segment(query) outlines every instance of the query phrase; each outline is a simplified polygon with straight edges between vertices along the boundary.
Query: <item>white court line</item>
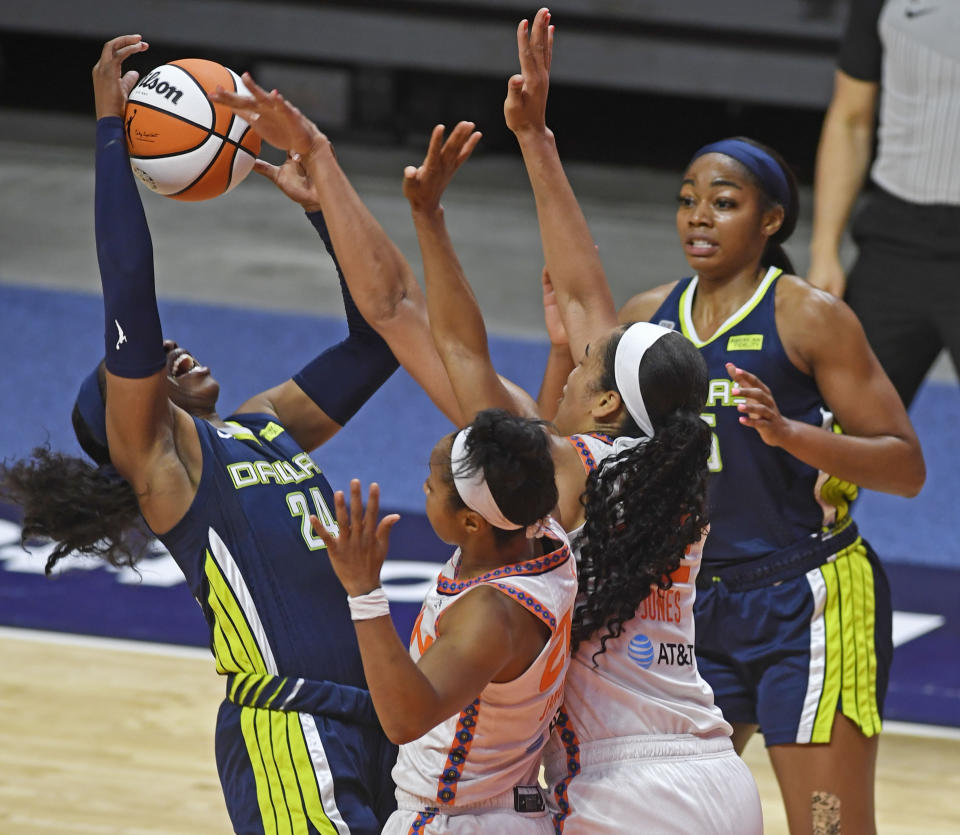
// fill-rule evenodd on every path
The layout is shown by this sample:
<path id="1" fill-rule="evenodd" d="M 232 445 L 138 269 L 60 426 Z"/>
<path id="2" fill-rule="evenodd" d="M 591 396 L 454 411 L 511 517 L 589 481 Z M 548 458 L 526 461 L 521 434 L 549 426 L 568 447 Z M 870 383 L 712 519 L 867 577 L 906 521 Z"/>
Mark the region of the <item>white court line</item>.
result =
<path id="1" fill-rule="evenodd" d="M 111 638 L 58 632 L 8 627 L 0 627 L 0 639 L 5 638 L 42 643 L 79 646 L 89 648 L 129 652 L 151 655 L 197 659 L 212 661 L 213 657 L 210 650 L 196 647 Z"/>
<path id="2" fill-rule="evenodd" d="M 206 649 L 176 645 L 129 640 L 9 627 L 0 627 L 0 638 L 100 649 L 170 657 L 177 657 L 210 661 L 213 655 Z M 883 734 L 945 739 L 960 741 L 960 728 L 895 721 L 883 721 Z"/>

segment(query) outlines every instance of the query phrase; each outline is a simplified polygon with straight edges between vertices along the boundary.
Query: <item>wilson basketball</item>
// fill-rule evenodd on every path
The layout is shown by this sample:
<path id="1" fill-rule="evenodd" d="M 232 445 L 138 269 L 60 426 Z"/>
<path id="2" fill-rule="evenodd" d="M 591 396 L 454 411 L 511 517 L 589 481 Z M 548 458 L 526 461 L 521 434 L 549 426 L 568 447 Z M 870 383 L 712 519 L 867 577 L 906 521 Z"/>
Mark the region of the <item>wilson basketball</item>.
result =
<path id="1" fill-rule="evenodd" d="M 160 66 L 145 75 L 130 93 L 125 114 L 125 133 L 133 172 L 148 188 L 162 195 L 180 200 L 195 201 L 210 199 L 231 190 L 249 174 L 260 149 L 260 140 L 245 121 L 223 106 L 212 102 L 207 95 L 219 85 L 229 91 L 248 93 L 239 76 L 231 70 L 215 62 L 202 59 L 182 59 Z"/>

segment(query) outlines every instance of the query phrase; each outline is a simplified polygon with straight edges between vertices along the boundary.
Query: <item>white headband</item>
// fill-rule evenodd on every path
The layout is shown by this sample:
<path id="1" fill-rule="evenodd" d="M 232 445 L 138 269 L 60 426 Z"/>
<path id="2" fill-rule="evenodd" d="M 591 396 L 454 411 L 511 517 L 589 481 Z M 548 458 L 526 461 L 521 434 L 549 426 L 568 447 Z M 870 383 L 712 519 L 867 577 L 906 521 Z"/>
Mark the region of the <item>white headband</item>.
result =
<path id="1" fill-rule="evenodd" d="M 458 432 L 451 447 L 451 468 L 456 489 L 465 505 L 479 514 L 494 527 L 507 530 L 517 530 L 526 527 L 526 536 L 532 538 L 543 536 L 546 531 L 548 517 L 526 526 L 512 522 L 505 517 L 494 499 L 484 476 L 483 469 L 479 467 L 469 475 L 463 474 L 467 459 L 466 440 L 472 430 L 468 427 Z"/>
<path id="2" fill-rule="evenodd" d="M 645 352 L 663 336 L 674 331 L 664 327 L 646 322 L 638 322 L 628 327 L 621 337 L 616 349 L 614 365 L 615 380 L 625 407 L 640 429 L 649 437 L 653 437 L 654 430 L 645 405 L 640 388 L 638 370 Z"/>

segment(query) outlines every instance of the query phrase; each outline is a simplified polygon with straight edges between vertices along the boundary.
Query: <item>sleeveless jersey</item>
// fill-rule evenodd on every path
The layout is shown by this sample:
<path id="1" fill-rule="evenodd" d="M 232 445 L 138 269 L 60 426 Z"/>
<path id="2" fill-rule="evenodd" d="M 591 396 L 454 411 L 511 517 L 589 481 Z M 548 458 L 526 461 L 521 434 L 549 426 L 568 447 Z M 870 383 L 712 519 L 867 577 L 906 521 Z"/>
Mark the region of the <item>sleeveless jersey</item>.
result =
<path id="1" fill-rule="evenodd" d="M 737 406 L 743 399 L 732 395 L 733 382 L 724 367 L 728 361 L 754 374 L 769 387 L 780 411 L 786 418 L 837 430 L 814 381 L 791 362 L 778 335 L 775 316 L 776 283 L 782 271 L 770 267 L 751 298 L 708 339 L 700 339 L 693 324 L 692 307 L 699 278 L 681 279 L 650 320 L 679 331 L 698 347 L 707 364 L 710 381 L 707 403 L 702 417 L 713 430 L 708 497 L 711 532 L 703 553 L 704 564 L 719 567 L 765 557 L 800 541 L 846 514 L 848 503 L 856 494 L 856 487 L 829 477 L 779 448 L 768 446 L 754 429 L 740 425 Z"/>
<path id="2" fill-rule="evenodd" d="M 656 736 L 688 734 L 706 737 L 731 735 L 732 730 L 715 704 L 712 689 L 699 675 L 694 650 L 695 638 L 693 606 L 704 538 L 689 547 L 678 569 L 672 574 L 673 586 L 666 591 L 655 589 L 640 604 L 634 617 L 624 623 L 620 637 L 608 640 L 605 651 L 594 660 L 604 630 L 579 645 L 567 673 L 563 709 L 550 748 L 568 748 L 571 743 L 562 736 L 576 735 L 577 743 L 639 735 Z M 614 451 L 610 438 L 597 435 L 578 435 L 571 438 L 589 472 Z M 575 555 L 582 526 L 569 534 Z"/>
<path id="3" fill-rule="evenodd" d="M 319 468 L 271 415 L 245 414 L 231 417 L 225 429 L 195 418 L 203 458 L 202 473 L 197 493 L 187 513 L 170 532 L 160 537 L 181 569 L 208 622 L 218 672 L 300 677 L 366 688 L 359 651 L 343 588 L 332 570 L 323 543 L 312 531 L 308 515 L 315 514 L 334 532 L 337 527 L 329 509 L 333 505 L 331 488 Z"/>
<path id="4" fill-rule="evenodd" d="M 536 785 L 542 751 L 563 692 L 563 683 L 569 661 L 570 622 L 577 589 L 576 570 L 565 532 L 551 519 L 548 536 L 561 544 L 554 551 L 538 559 L 506 566 L 465 581 L 458 581 L 459 549 L 443 567 L 436 584 L 428 593 L 413 630 L 410 654 L 417 661 L 437 637 L 437 625 L 446 610 L 473 589 L 485 584 L 499 590 L 536 615 L 550 628 L 551 638 L 527 670 L 510 682 L 488 684 L 472 703 L 416 740 L 401 746 L 393 777 L 399 789 L 424 800 L 427 806 L 450 810 L 488 800 L 518 785 Z"/>

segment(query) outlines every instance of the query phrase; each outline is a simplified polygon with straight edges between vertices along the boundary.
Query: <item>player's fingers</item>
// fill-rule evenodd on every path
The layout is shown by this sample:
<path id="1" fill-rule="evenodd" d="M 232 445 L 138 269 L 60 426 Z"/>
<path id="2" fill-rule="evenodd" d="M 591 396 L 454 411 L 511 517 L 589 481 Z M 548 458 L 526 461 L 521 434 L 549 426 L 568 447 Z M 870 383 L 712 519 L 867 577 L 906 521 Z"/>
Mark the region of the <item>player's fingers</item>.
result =
<path id="1" fill-rule="evenodd" d="M 545 68 L 549 74 L 552 62 L 552 54 L 555 32 L 555 27 L 551 24 L 548 28 L 548 32 L 547 45 L 545 51 Z"/>
<path id="2" fill-rule="evenodd" d="M 321 522 L 317 516 L 311 514 L 309 518 L 314 533 L 322 540 L 328 551 L 332 551 L 336 549 L 337 541 L 337 537 L 330 533 Z"/>
<path id="3" fill-rule="evenodd" d="M 426 157 L 424 163 L 428 160 L 435 160 L 440 153 L 443 145 L 443 140 L 445 129 L 444 124 L 438 124 L 433 128 L 428 146 Z"/>
<path id="4" fill-rule="evenodd" d="M 393 527 L 401 518 L 399 514 L 389 514 L 379 521 L 376 531 L 376 541 L 385 552 L 389 544 L 389 536 Z"/>
<path id="5" fill-rule="evenodd" d="M 341 536 L 349 536 L 351 529 L 350 524 L 350 520 L 343 491 L 337 490 L 334 495 L 334 510 Z"/>
<path id="6" fill-rule="evenodd" d="M 125 95 L 129 95 L 135 86 L 140 76 L 138 72 L 134 70 L 129 70 L 121 77 L 121 86 Z"/>
<path id="7" fill-rule="evenodd" d="M 379 505 L 380 489 L 378 483 L 372 482 L 369 487 L 368 492 L 367 506 L 364 516 L 364 530 L 369 534 L 373 534 L 377 526 L 377 519 L 379 512 Z"/>
<path id="8" fill-rule="evenodd" d="M 540 8 L 535 16 L 532 26 L 530 28 L 530 47 L 533 59 L 542 62 L 543 60 L 543 53 L 547 36 L 546 30 L 549 13 L 546 8 Z"/>
<path id="9" fill-rule="evenodd" d="M 478 131 L 474 131 L 469 137 L 460 151 L 458 158 L 458 164 L 464 163 L 472 154 L 482 137 L 482 133 Z"/>
<path id="10" fill-rule="evenodd" d="M 132 34 L 130 35 L 119 36 L 109 40 L 104 44 L 101 54 L 101 60 L 105 62 L 114 59 L 118 51 L 124 48 L 141 42 L 143 37 L 139 34 Z"/>
<path id="11" fill-rule="evenodd" d="M 116 50 L 113 57 L 116 62 L 121 63 L 131 55 L 145 51 L 150 47 L 143 40 L 124 46 Z"/>
<path id="12" fill-rule="evenodd" d="M 265 101 L 267 97 L 266 91 L 258 85 L 252 76 L 249 71 L 242 73 L 242 80 L 253 98 L 259 101 Z"/>
<path id="13" fill-rule="evenodd" d="M 253 170 L 258 173 L 264 176 L 273 182 L 277 183 L 280 171 L 280 167 L 271 164 L 259 158 L 255 160 Z"/>
<path id="14" fill-rule="evenodd" d="M 359 479 L 352 479 L 350 483 L 350 523 L 351 527 L 359 530 L 363 522 L 363 502 L 361 490 L 361 485 Z"/>

